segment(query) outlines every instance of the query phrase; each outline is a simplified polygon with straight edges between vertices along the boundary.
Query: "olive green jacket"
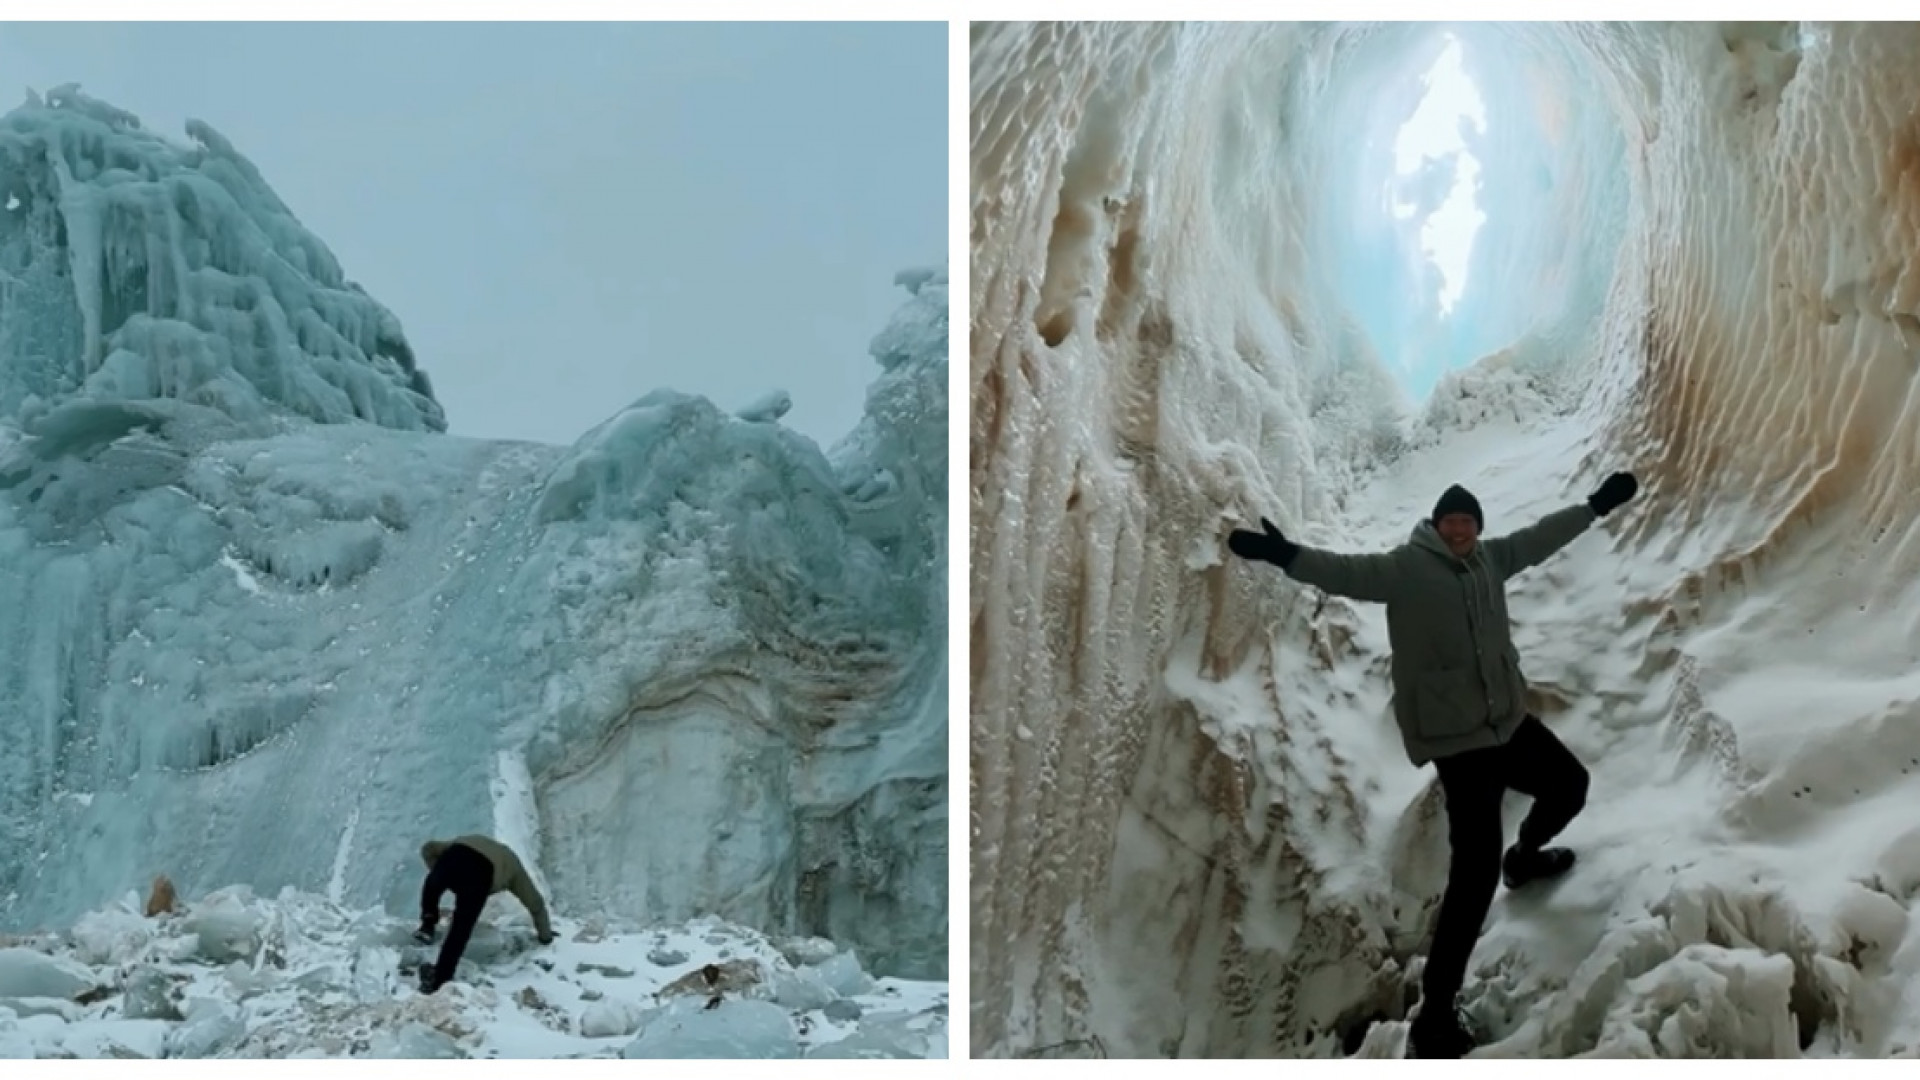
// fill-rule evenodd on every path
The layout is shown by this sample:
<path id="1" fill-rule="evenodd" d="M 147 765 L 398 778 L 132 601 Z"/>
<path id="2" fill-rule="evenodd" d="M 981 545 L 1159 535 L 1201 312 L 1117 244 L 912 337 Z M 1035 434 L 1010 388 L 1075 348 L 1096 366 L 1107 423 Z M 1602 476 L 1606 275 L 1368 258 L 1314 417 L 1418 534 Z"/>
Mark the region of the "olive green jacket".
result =
<path id="1" fill-rule="evenodd" d="M 543 898 L 519 859 L 511 849 L 491 838 L 479 835 L 464 835 L 449 841 L 431 840 L 422 846 L 422 857 L 428 867 L 432 867 L 448 846 L 457 843 L 479 852 L 492 863 L 494 870 L 490 893 L 510 892 L 524 905 L 532 917 L 538 934 L 543 940 L 552 936 L 549 914 Z"/>
<path id="2" fill-rule="evenodd" d="M 1407 543 L 1382 554 L 1342 555 L 1301 547 L 1285 571 L 1290 577 L 1338 596 L 1387 604 L 1394 710 L 1406 750 L 1414 765 L 1507 742 L 1526 715 L 1526 683 L 1510 633 L 1504 582 L 1550 557 L 1585 531 L 1597 517 L 1583 502 L 1555 512 L 1513 534 L 1481 540 L 1465 561 L 1454 557 L 1430 522 L 1419 522 Z"/>

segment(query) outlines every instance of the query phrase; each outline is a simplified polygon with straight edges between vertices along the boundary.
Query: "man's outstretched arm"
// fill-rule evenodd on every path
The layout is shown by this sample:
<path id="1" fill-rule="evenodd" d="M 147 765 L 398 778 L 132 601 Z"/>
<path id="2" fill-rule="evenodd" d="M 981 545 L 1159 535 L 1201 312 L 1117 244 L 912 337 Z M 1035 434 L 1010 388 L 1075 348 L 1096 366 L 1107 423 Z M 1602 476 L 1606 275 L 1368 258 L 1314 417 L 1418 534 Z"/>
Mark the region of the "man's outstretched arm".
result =
<path id="1" fill-rule="evenodd" d="M 1512 577 L 1543 562 L 1577 538 L 1599 517 L 1605 516 L 1637 493 L 1637 481 L 1630 473 L 1616 473 L 1611 476 L 1584 502 L 1549 514 L 1535 523 L 1505 536 L 1487 539 L 1484 543 L 1489 559 L 1500 571 L 1503 577 Z"/>
<path id="2" fill-rule="evenodd" d="M 1388 602 L 1396 590 L 1399 577 L 1397 553 L 1365 554 L 1340 554 L 1308 548 L 1291 542 L 1267 519 L 1261 518 L 1262 533 L 1236 529 L 1229 537 L 1229 548 L 1237 556 L 1253 561 L 1266 561 L 1280 567 L 1288 576 L 1332 594 L 1369 602 Z"/>
<path id="3" fill-rule="evenodd" d="M 1374 554 L 1340 554 L 1302 547 L 1292 563 L 1283 569 L 1290 577 L 1331 594 L 1363 601 L 1385 603 L 1392 599 L 1397 588 L 1399 555 L 1393 552 Z"/>

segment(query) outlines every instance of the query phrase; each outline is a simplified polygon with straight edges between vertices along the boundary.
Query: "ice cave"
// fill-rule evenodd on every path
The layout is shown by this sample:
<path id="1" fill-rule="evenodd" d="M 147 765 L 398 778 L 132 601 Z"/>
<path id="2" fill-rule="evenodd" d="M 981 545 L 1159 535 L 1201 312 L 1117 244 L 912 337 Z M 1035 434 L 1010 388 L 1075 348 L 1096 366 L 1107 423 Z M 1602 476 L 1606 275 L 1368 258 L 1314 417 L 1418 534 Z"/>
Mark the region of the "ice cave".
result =
<path id="1" fill-rule="evenodd" d="M 1329 597 L 1228 556 L 1226 534 L 1266 516 L 1314 547 L 1365 553 L 1397 545 L 1450 483 L 1474 489 L 1496 534 L 1580 499 L 1614 468 L 1638 474 L 1640 497 L 1509 586 L 1515 640 L 1533 687 L 1528 704 L 1592 770 L 1587 807 L 1565 835 L 1582 862 L 1545 895 L 1495 898 L 1461 1001 L 1488 1030 L 1487 1057 L 1920 1057 L 1920 152 L 1920 24 L 973 24 L 970 47 L 970 1051 L 977 1056 L 1397 1056 L 1449 848 L 1434 770 L 1410 768 L 1389 712 L 1385 624 L 1379 607 Z M 1440 82 L 1434 64 L 1451 49 L 1479 110 L 1450 124 L 1454 142 L 1395 160 L 1395 140 Z M 1474 230 L 1465 254 L 1418 238 L 1470 166 Z"/>
<path id="2" fill-rule="evenodd" d="M 788 397 L 779 389 L 735 413 L 664 388 L 618 410 L 570 447 L 456 437 L 395 315 L 355 284 L 237 147 L 197 120 L 179 142 L 147 131 L 133 115 L 67 85 L 0 117 L 0 743 L 0 1056 L 944 1056 L 947 880 L 946 467 L 947 278 L 943 268 L 901 272 L 902 307 L 873 340 L 874 377 L 860 425 L 828 449 L 778 423 Z M 556 914 L 557 953 L 523 949 L 526 914 L 503 895 L 469 953 L 475 974 L 432 997 L 409 994 L 398 973 L 418 913 L 425 839 L 489 833 L 519 852 Z M 724 1009 L 676 1011 L 684 980 L 705 1000 L 707 964 L 726 968 Z"/>

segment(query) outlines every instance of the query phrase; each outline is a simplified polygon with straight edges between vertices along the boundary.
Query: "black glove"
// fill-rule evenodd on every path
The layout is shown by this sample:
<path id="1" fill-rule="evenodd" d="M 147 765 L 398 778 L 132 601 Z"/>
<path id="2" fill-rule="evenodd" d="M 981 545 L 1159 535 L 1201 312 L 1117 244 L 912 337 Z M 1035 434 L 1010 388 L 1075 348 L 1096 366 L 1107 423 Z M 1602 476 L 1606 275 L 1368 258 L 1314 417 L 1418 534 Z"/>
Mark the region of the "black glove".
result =
<path id="1" fill-rule="evenodd" d="M 1588 504 L 1597 516 L 1604 517 L 1637 494 L 1638 486 L 1637 481 L 1631 473 L 1617 472 L 1608 477 L 1588 499 Z"/>
<path id="2" fill-rule="evenodd" d="M 1241 558 L 1254 561 L 1267 561 L 1283 568 L 1291 562 L 1299 550 L 1298 545 L 1292 543 L 1269 521 L 1263 517 L 1260 521 L 1265 533 L 1236 529 L 1230 533 L 1227 543 L 1231 552 Z"/>

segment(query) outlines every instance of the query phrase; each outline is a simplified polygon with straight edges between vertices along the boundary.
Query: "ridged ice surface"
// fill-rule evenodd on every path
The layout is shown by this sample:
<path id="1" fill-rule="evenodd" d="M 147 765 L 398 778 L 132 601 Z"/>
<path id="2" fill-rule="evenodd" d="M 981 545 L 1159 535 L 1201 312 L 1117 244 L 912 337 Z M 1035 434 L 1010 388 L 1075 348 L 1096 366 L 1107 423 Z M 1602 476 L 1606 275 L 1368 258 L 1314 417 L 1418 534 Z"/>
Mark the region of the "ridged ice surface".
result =
<path id="1" fill-rule="evenodd" d="M 403 912 L 418 904 L 421 841 L 475 831 L 497 834 L 529 860 L 558 913 L 667 923 L 710 914 L 767 930 L 831 936 L 880 972 L 944 977 L 946 954 L 945 472 L 947 308 L 945 271 L 903 272 L 902 308 L 871 344 L 877 367 L 862 423 L 829 453 L 779 423 L 775 404 L 730 416 L 706 400 L 660 390 L 624 407 L 569 447 L 450 438 L 392 314 L 354 287 L 241 156 L 199 124 L 190 149 L 153 137 L 121 111 L 63 90 L 0 121 L 0 533 L 0 931 L 55 927 L 164 872 L 189 900 L 238 884 L 268 895 L 285 886 Z"/>
<path id="2" fill-rule="evenodd" d="M 1462 1000 L 1497 1039 L 1486 1055 L 1920 1054 L 1920 821 L 1920 392 L 1920 32 L 1910 24 L 1477 27 L 1459 32 L 1513 61 L 1488 103 L 1528 101 L 1554 139 L 1533 153 L 1555 182 L 1518 209 L 1543 241 L 1501 249 L 1514 345 L 1443 385 L 1408 418 L 1326 274 L 1340 155 L 1357 106 L 1419 27 L 976 25 L 972 42 L 970 757 L 972 1052 L 983 1054 L 1397 1054 L 1407 995 L 1445 871 L 1444 819 L 1432 771 L 1409 768 L 1389 718 L 1384 615 L 1230 558 L 1224 535 L 1264 513 L 1306 543 L 1362 552 L 1397 544 L 1449 482 L 1475 489 L 1497 534 L 1580 498 L 1616 467 L 1639 474 L 1642 498 L 1512 586 L 1515 630 L 1540 714 L 1594 771 L 1590 805 L 1565 837 L 1583 856 L 1573 876 L 1538 897 L 1497 899 Z"/>
<path id="3" fill-rule="evenodd" d="M 189 122 L 190 147 L 178 146 L 144 130 L 136 117 L 68 86 L 6 114 L 0 126 L 0 346 L 8 358 L 0 373 L 0 413 L 33 415 L 50 398 L 72 394 L 110 398 L 162 397 L 208 405 L 247 420 L 278 410 L 323 421 L 362 418 L 397 428 L 445 430 L 444 418 L 394 316 L 348 279 L 326 245 L 300 225 L 247 159 L 206 122 Z"/>

